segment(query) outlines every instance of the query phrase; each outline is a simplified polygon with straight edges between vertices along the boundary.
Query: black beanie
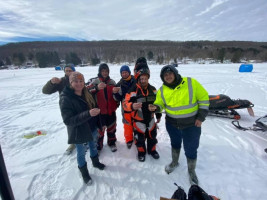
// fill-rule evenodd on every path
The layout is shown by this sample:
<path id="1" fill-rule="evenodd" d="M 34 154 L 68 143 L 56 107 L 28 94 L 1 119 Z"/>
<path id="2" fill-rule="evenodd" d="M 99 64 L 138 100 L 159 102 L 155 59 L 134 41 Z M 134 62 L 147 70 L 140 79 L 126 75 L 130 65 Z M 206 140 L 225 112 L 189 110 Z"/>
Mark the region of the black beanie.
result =
<path id="1" fill-rule="evenodd" d="M 136 66 L 141 63 L 147 64 L 147 61 L 145 57 L 139 57 L 136 61 L 135 66 Z"/>
<path id="2" fill-rule="evenodd" d="M 105 63 L 103 63 L 99 65 L 99 69 L 98 72 L 101 73 L 101 70 L 106 69 L 107 69 L 109 73 L 109 68 L 107 64 Z"/>

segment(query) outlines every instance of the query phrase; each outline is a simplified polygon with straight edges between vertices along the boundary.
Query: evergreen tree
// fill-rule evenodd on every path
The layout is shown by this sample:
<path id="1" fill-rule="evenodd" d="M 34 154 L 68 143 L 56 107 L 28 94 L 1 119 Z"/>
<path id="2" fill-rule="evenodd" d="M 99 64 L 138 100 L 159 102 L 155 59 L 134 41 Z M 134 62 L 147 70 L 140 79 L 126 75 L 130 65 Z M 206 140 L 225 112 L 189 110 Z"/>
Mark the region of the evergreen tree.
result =
<path id="1" fill-rule="evenodd" d="M 148 61 L 149 60 L 153 60 L 154 55 L 152 51 L 149 51 L 147 54 Z"/>
<path id="2" fill-rule="evenodd" d="M 65 62 L 67 63 L 71 63 L 71 58 L 69 54 L 66 54 L 65 57 Z"/>
<path id="3" fill-rule="evenodd" d="M 162 56 L 158 56 L 157 59 L 157 63 L 159 64 L 163 64 L 164 61 L 164 57 Z"/>
<path id="4" fill-rule="evenodd" d="M 73 63 L 75 65 L 81 64 L 82 63 L 81 60 L 76 53 L 72 52 L 70 54 L 71 59 L 71 63 Z"/>
<path id="5" fill-rule="evenodd" d="M 25 61 L 26 59 L 23 53 L 21 51 L 18 55 L 19 63 L 19 65 L 22 65 Z"/>
<path id="6" fill-rule="evenodd" d="M 66 63 L 73 63 L 75 65 L 81 64 L 82 63 L 81 60 L 76 53 L 72 52 L 68 54 L 66 54 L 65 59 Z"/>
<path id="7" fill-rule="evenodd" d="M 48 66 L 48 61 L 47 56 L 45 52 L 40 52 L 36 53 L 36 56 L 35 56 L 40 68 L 44 68 Z"/>
<path id="8" fill-rule="evenodd" d="M 31 51 L 28 55 L 28 59 L 31 60 L 35 59 L 34 58 L 33 52 L 32 54 Z"/>
<path id="9" fill-rule="evenodd" d="M 239 63 L 241 58 L 241 54 L 242 56 L 241 51 L 235 51 L 235 52 L 231 60 L 233 63 Z"/>
<path id="10" fill-rule="evenodd" d="M 38 52 L 35 56 L 40 68 L 50 67 L 56 65 L 60 64 L 60 60 L 57 52 Z"/>
<path id="11" fill-rule="evenodd" d="M 225 48 L 223 48 L 219 50 L 218 57 L 218 61 L 219 59 L 221 63 L 223 63 L 225 56 Z"/>
<path id="12" fill-rule="evenodd" d="M 95 58 L 91 58 L 91 64 L 95 66 L 96 65 L 100 63 L 100 59 L 96 57 Z"/>
<path id="13" fill-rule="evenodd" d="M 0 62 L 0 66 L 4 66 L 4 63 L 1 59 Z"/>
<path id="14" fill-rule="evenodd" d="M 8 57 L 6 57 L 5 60 L 6 65 L 11 65 L 12 64 L 10 58 Z"/>

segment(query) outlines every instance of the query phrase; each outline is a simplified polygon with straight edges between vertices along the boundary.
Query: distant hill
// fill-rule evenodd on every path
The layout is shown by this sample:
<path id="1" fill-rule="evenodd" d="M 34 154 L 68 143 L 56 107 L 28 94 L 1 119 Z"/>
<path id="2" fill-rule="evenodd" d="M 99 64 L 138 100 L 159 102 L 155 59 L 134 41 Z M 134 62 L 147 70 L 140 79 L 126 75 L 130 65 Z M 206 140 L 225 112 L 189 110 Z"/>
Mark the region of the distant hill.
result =
<path id="1" fill-rule="evenodd" d="M 187 41 L 183 42 L 165 41 L 156 41 L 142 40 L 138 41 L 126 40 L 117 40 L 113 41 L 75 41 L 31 42 L 11 43 L 0 46 L 0 58 L 5 64 L 8 60 L 12 63 L 22 64 L 22 61 L 32 60 L 38 64 L 40 61 L 40 55 L 52 54 L 57 58 L 55 62 L 61 60 L 72 61 L 72 56 L 76 57 L 77 62 L 96 64 L 100 62 L 116 63 L 129 62 L 134 62 L 138 57 L 143 56 L 160 64 L 172 62 L 177 62 L 186 59 L 198 60 L 210 58 L 222 62 L 227 59 L 233 62 L 240 62 L 240 60 L 248 60 L 267 61 L 267 42 L 234 41 Z M 54 64 L 51 60 L 47 65 Z"/>

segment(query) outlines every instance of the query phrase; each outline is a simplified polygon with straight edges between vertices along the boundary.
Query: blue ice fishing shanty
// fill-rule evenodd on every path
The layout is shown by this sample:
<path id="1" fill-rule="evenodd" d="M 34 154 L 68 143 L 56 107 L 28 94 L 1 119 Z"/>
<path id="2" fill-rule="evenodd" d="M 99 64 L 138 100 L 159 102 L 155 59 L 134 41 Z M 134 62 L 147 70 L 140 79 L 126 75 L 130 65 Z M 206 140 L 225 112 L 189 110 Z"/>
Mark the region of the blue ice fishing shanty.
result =
<path id="1" fill-rule="evenodd" d="M 241 64 L 239 68 L 239 72 L 252 72 L 253 68 L 253 65 L 251 64 Z"/>
<path id="2" fill-rule="evenodd" d="M 56 66 L 55 69 L 56 70 L 62 70 L 60 66 Z"/>

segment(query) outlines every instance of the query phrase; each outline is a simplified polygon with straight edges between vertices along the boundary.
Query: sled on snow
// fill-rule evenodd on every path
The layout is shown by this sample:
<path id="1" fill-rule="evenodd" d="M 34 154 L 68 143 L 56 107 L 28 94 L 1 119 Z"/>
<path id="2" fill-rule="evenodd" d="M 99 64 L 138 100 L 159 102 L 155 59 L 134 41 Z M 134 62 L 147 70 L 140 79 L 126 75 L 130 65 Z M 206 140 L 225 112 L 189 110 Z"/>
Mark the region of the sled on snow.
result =
<path id="1" fill-rule="evenodd" d="M 264 116 L 259 118 L 255 121 L 255 123 L 250 127 L 245 127 L 241 126 L 239 122 L 236 120 L 232 121 L 232 124 L 237 128 L 244 131 L 248 130 L 257 131 L 267 132 L 267 115 Z"/>
<path id="2" fill-rule="evenodd" d="M 211 116 L 223 117 L 233 119 L 239 120 L 241 118 L 240 114 L 235 110 L 239 109 L 247 109 L 250 116 L 254 116 L 254 113 L 252 107 L 255 105 L 250 102 L 250 101 L 242 99 L 238 99 L 236 100 L 232 99 L 228 96 L 226 95 L 221 94 L 217 95 L 209 95 L 209 100 L 210 104 L 209 107 L 209 111 L 208 115 Z"/>
<path id="3" fill-rule="evenodd" d="M 39 131 L 33 131 L 24 135 L 23 137 L 27 139 L 30 139 L 38 136 L 42 136 L 47 135 L 47 131 L 41 130 L 37 130 Z"/>
<path id="4" fill-rule="evenodd" d="M 258 118 L 253 125 L 249 127 L 245 127 L 241 126 L 238 120 L 236 120 L 232 121 L 232 124 L 237 128 L 244 131 L 250 130 L 253 131 L 258 131 L 267 132 L 267 115 L 264 116 L 259 118 Z M 264 150 L 267 154 L 267 148 L 266 148 Z"/>

